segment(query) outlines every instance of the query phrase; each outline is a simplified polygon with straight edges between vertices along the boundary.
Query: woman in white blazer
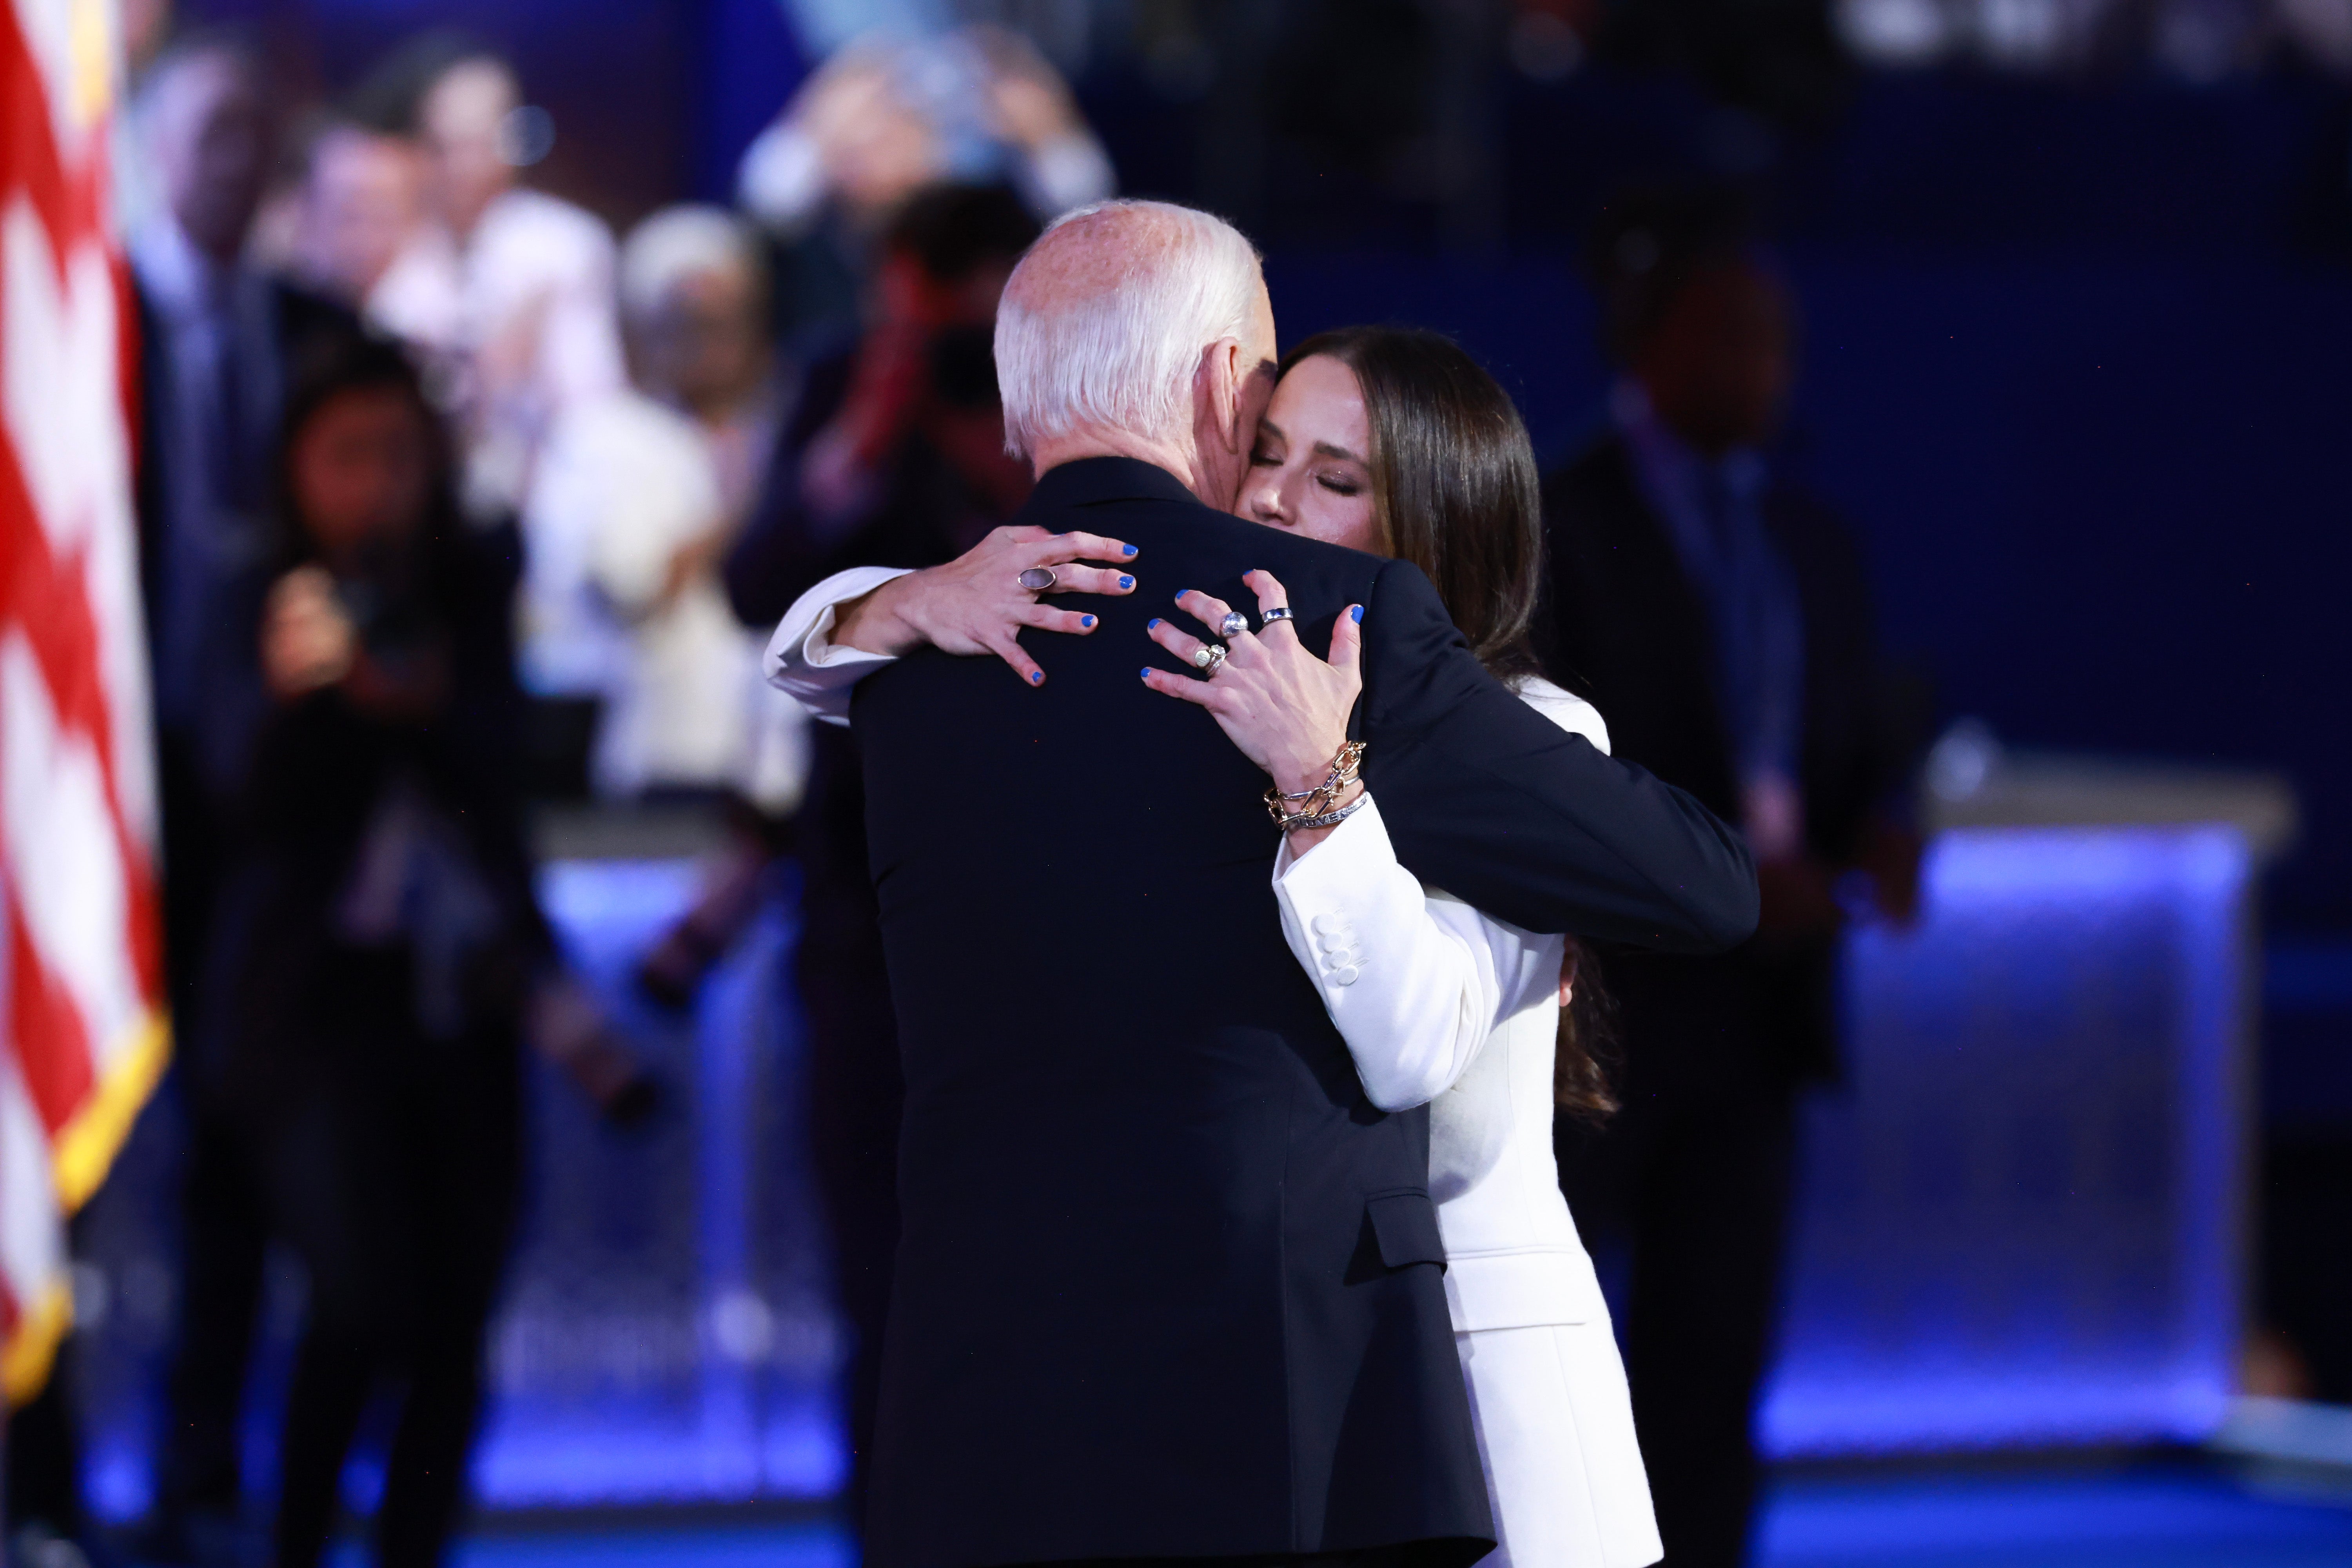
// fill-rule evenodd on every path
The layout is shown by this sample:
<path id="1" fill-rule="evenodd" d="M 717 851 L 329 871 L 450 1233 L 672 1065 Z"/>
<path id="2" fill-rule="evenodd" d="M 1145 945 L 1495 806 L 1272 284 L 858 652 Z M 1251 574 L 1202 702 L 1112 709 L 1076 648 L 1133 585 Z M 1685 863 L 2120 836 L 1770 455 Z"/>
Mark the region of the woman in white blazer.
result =
<path id="1" fill-rule="evenodd" d="M 1431 1104 L 1431 1186 L 1447 1263 L 1446 1289 L 1501 1544 L 1490 1563 L 1532 1568 L 1587 1563 L 1634 1568 L 1663 1555 L 1608 1309 L 1559 1188 L 1552 1145 L 1556 1047 L 1568 984 L 1563 937 L 1532 935 L 1420 883 L 1398 863 L 1370 795 L 1313 852 L 1296 856 L 1286 841 L 1273 876 L 1286 937 L 1349 1045 L 1370 1098 L 1386 1110 Z M 1519 685 L 1531 706 L 1606 751 L 1606 730 L 1592 707 L 1537 678 Z"/>
<path id="2" fill-rule="evenodd" d="M 1349 1047 L 1370 1099 L 1387 1110 L 1432 1104 L 1432 1188 L 1447 1259 L 1448 1298 L 1497 1524 L 1500 1568 L 1641 1568 L 1663 1556 L 1622 1367 L 1603 1300 L 1558 1184 L 1550 1138 L 1554 1106 L 1605 1107 L 1605 1081 L 1579 1039 L 1559 1055 L 1567 942 L 1517 930 L 1417 881 L 1398 863 L 1372 799 L 1355 781 L 1338 781 L 1326 798 L 1298 803 L 1271 874 L 1286 938 Z M 1288 354 L 1234 511 L 1271 525 L 1416 563 L 1437 586 L 1474 652 L 1548 717 L 1607 750 L 1601 715 L 1538 675 L 1526 641 L 1540 573 L 1542 533 L 1534 455 L 1509 396 L 1454 344 L 1433 333 L 1363 327 L 1313 338 Z M 1189 593 L 1177 603 L 1227 650 L 1199 680 L 1148 670 L 1154 689 L 1206 706 L 1244 752 L 1262 759 L 1277 744 L 1338 753 L 1358 691 L 1352 624 L 1341 623 L 1328 663 L 1305 650 L 1282 618 L 1282 584 L 1255 574 L 1256 630 L 1214 598 Z M 1034 592 L 1007 592 L 1020 566 L 1061 566 L 1058 591 L 1134 592 L 1134 574 L 1063 565 L 1080 557 L 1119 560 L 1119 543 L 1004 529 L 949 571 L 959 587 L 933 640 L 964 649 L 1011 645 L 972 630 L 995 616 L 1008 628 L 1038 625 Z M 820 583 L 786 615 L 768 649 L 769 677 L 824 721 L 845 723 L 850 687 L 888 658 L 829 641 L 838 610 L 898 574 L 867 568 Z M 1166 620 L 1150 635 L 1185 659 L 1209 646 Z M 1061 616 L 1056 629 L 1092 629 Z"/>

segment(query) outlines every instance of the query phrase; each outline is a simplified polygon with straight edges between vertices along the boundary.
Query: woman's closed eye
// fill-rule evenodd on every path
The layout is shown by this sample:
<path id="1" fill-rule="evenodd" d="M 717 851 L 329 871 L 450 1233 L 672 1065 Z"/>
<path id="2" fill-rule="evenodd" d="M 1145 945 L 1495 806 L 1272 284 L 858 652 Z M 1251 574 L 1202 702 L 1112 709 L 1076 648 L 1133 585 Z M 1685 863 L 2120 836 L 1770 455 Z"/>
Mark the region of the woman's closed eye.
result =
<path id="1" fill-rule="evenodd" d="M 1261 445 L 1253 448 L 1249 458 L 1250 466 L 1258 468 L 1279 467 L 1284 460 L 1282 457 Z"/>
<path id="2" fill-rule="evenodd" d="M 1362 490 L 1361 481 L 1353 475 L 1346 472 L 1323 472 L 1317 475 L 1318 483 L 1325 489 L 1341 497 L 1353 497 Z"/>

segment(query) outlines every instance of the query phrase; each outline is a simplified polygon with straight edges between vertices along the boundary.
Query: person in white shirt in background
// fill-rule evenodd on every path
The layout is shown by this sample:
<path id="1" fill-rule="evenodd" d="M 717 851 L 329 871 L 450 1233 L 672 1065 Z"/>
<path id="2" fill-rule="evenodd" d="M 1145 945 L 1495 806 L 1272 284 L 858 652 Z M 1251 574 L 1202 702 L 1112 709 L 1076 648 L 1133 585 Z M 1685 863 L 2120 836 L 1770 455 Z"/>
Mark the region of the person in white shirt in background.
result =
<path id="1" fill-rule="evenodd" d="M 443 401 L 457 416 L 466 438 L 465 502 L 477 517 L 513 510 L 526 492 L 541 443 L 557 418 L 572 406 L 621 388 L 625 379 L 614 300 L 614 246 L 604 223 L 579 206 L 520 184 L 520 170 L 544 154 L 551 131 L 543 112 L 525 106 L 511 68 L 491 55 L 474 53 L 457 58 L 434 75 L 415 104 L 415 132 L 425 154 L 427 218 L 370 290 L 364 308 L 371 323 L 416 345 L 431 358 Z"/>
<path id="2" fill-rule="evenodd" d="M 629 236 L 619 278 L 635 381 L 568 405 L 551 431 L 523 511 L 528 565 L 521 611 L 524 672 L 533 690 L 603 698 L 592 773 L 599 795 L 626 799 L 663 789 L 741 793 L 772 815 L 788 811 L 797 795 L 798 710 L 760 684 L 757 641 L 733 618 L 716 569 L 763 469 L 781 407 L 761 315 L 766 283 L 757 247 L 743 224 L 715 207 L 675 207 L 651 216 Z"/>
<path id="3" fill-rule="evenodd" d="M 620 254 L 619 290 L 634 384 L 568 405 L 551 431 L 523 511 L 528 564 L 520 611 L 525 681 L 541 694 L 602 700 L 592 760 L 593 786 L 607 800 L 686 795 L 719 801 L 729 819 L 728 844 L 707 866 L 702 896 L 649 952 L 639 978 L 658 999 L 680 1005 L 757 909 L 763 873 L 803 789 L 808 763 L 804 714 L 761 681 L 758 641 L 732 615 L 718 570 L 765 472 L 792 391 L 779 372 L 765 323 L 766 272 L 753 232 L 721 208 L 685 205 L 654 214 L 631 233 Z"/>
<path id="4" fill-rule="evenodd" d="M 756 235 L 738 215 L 713 205 L 681 205 L 654 214 L 631 233 L 621 252 L 619 298 L 636 384 L 691 417 L 708 441 L 717 470 L 728 538 L 740 527 L 765 476 L 783 422 L 797 400 L 797 368 L 776 354 L 768 321 L 769 276 Z"/>
<path id="5" fill-rule="evenodd" d="M 1420 883 L 1398 863 L 1371 796 L 1351 781 L 1319 805 L 1345 820 L 1286 834 L 1270 869 L 1286 937 L 1349 1047 L 1370 1100 L 1385 1110 L 1431 1104 L 1431 1187 L 1447 1260 L 1447 1293 L 1498 1531 L 1498 1568 L 1642 1568 L 1663 1555 L 1609 1311 L 1559 1187 L 1551 1143 L 1555 1110 L 1597 1118 L 1615 1108 L 1596 1048 L 1592 987 L 1569 939 L 1531 935 Z M 1528 645 L 1543 552 L 1537 468 L 1524 426 L 1507 395 L 1449 339 L 1407 329 L 1359 327 L 1310 339 L 1286 355 L 1234 511 L 1260 522 L 1419 564 L 1436 585 L 1473 651 L 1542 713 L 1606 751 L 1607 728 L 1592 707 L 1541 678 Z M 1256 617 L 1188 589 L 1175 604 L 1229 649 L 1206 679 L 1144 670 L 1153 689 L 1205 706 L 1244 753 L 1257 758 L 1305 731 L 1307 752 L 1337 754 L 1360 689 L 1351 637 L 1335 633 L 1330 663 L 1314 657 L 1281 618 L 1282 584 L 1258 572 Z M 1035 595 L 1014 579 L 1040 559 L 1066 559 L 1040 530 L 1008 527 L 897 601 L 896 613 L 940 647 L 1002 647 L 1004 631 L 1036 625 Z M 804 595 L 769 647 L 770 679 L 826 721 L 845 722 L 850 687 L 889 658 L 830 640 L 838 612 L 901 574 L 873 569 L 842 574 Z M 1204 646 L 1170 619 L 1152 622 L 1151 638 L 1188 661 Z"/>

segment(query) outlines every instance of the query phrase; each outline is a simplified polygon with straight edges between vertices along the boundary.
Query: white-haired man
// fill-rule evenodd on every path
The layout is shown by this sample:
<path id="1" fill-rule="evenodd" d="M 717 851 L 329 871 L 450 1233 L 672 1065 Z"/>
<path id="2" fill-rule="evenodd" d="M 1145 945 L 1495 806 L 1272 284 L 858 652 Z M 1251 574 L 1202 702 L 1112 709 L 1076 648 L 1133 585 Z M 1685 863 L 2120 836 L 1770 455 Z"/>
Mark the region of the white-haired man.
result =
<path id="1" fill-rule="evenodd" d="M 1157 203 L 1088 207 L 1047 231 L 1007 285 L 995 342 L 1009 438 L 1040 475 L 1021 522 L 957 564 L 890 580 L 814 630 L 785 622 L 804 650 L 868 665 L 853 711 L 866 762 L 868 834 L 908 1084 L 900 1156 L 902 1239 L 886 1352 L 866 1547 L 884 1568 L 936 1568 L 1117 1559 L 1471 1563 L 1492 1549 L 1492 1527 L 1442 1287 L 1425 1109 L 1385 1115 L 1370 1103 L 1314 985 L 1289 957 L 1268 879 L 1276 847 L 1258 773 L 1196 707 L 1158 701 L 1135 679 L 1147 614 L 1185 587 L 1246 603 L 1242 574 L 1263 566 L 1286 584 L 1302 638 L 1321 653 L 1339 616 L 1360 606 L 1364 694 L 1355 731 L 1401 858 L 1418 876 L 1525 927 L 1708 951 L 1743 939 L 1754 920 L 1754 879 L 1734 837 L 1686 797 L 1609 762 L 1484 675 L 1419 572 L 1213 510 L 1234 493 L 1273 376 L 1274 322 L 1254 251 L 1218 219 Z M 1152 592 L 1087 595 L 1034 623 L 1098 616 L 1094 634 L 1017 647 L 954 624 L 940 585 L 990 573 L 1012 581 L 1041 561 L 1084 591 L 1148 569 Z M 1027 689 L 985 660 L 948 657 L 960 640 L 1023 668 Z M 1135 547 L 1133 561 L 1090 568 L 1112 538 Z"/>

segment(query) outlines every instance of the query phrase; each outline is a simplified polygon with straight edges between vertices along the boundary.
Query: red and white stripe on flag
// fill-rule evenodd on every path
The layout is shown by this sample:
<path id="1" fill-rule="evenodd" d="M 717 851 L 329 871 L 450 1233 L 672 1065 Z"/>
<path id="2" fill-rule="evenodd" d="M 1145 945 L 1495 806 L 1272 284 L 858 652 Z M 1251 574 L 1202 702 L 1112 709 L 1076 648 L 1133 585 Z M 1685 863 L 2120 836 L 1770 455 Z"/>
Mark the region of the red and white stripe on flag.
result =
<path id="1" fill-rule="evenodd" d="M 126 277 L 109 205 L 108 124 L 120 68 L 114 0 L 0 0 L 0 1381 L 12 1403 L 38 1390 L 71 1313 L 63 1221 L 98 1185 L 163 1068 L 169 1046 L 163 1001 L 154 785 L 131 490 L 129 399 L 133 371 Z"/>

